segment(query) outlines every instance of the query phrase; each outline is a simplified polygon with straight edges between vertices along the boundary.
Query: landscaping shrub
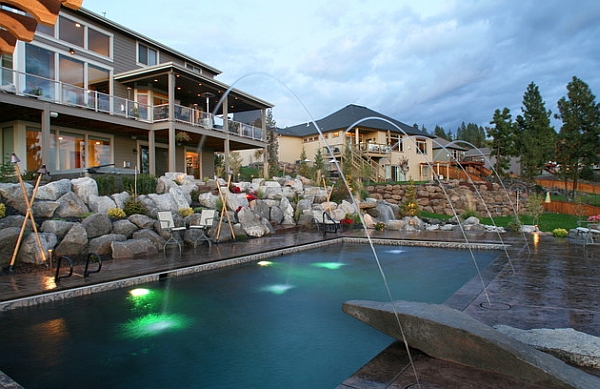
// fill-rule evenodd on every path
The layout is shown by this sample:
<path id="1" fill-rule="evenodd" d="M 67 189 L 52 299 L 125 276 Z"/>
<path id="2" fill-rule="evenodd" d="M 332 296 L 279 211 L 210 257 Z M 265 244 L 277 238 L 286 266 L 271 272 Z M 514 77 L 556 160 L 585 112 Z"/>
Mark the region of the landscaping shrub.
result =
<path id="1" fill-rule="evenodd" d="M 565 229 L 561 228 L 557 228 L 552 231 L 552 234 L 556 237 L 564 237 L 568 235 L 568 231 Z"/>
<path id="2" fill-rule="evenodd" d="M 135 214 L 140 214 L 145 215 L 147 214 L 147 210 L 144 204 L 136 198 L 130 197 L 125 201 L 123 210 L 124 210 L 127 216 L 129 216 Z"/>
<path id="3" fill-rule="evenodd" d="M 124 210 L 119 208 L 110 208 L 109 210 L 108 208 L 107 215 L 110 217 L 108 218 L 117 219 L 121 219 L 126 217 L 127 216 Z"/>

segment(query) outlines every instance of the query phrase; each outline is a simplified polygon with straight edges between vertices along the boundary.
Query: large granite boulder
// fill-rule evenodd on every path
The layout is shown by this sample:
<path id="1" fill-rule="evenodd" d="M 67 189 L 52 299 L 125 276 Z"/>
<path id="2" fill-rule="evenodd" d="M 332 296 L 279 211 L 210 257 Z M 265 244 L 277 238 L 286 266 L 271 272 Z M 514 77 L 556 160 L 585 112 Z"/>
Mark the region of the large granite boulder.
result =
<path id="1" fill-rule="evenodd" d="M 89 195 L 89 201 L 88 206 L 91 211 L 96 213 L 107 214 L 109 209 L 116 208 L 116 204 L 112 198 L 108 196 L 101 196 Z"/>
<path id="2" fill-rule="evenodd" d="M 106 214 L 102 213 L 94 213 L 84 219 L 81 224 L 86 229 L 88 240 L 99 236 L 104 235 L 111 233 L 112 229 L 112 223 L 110 219 Z"/>
<path id="3" fill-rule="evenodd" d="M 39 187 L 37 192 L 36 199 L 41 200 L 46 200 L 55 201 L 67 193 L 71 192 L 71 180 L 67 179 L 62 179 L 60 180 L 51 182 L 45 185 Z"/>
<path id="4" fill-rule="evenodd" d="M 65 218 L 72 217 L 79 217 L 85 213 L 89 212 L 89 209 L 83 200 L 73 192 L 69 192 L 64 195 L 58 199 L 59 205 L 55 211 L 55 215 L 59 217 Z"/>
<path id="5" fill-rule="evenodd" d="M 88 252 L 100 255 L 108 255 L 112 254 L 112 242 L 118 242 L 127 240 L 126 236 L 118 234 L 107 234 L 89 240 Z"/>
<path id="6" fill-rule="evenodd" d="M 36 235 L 32 233 L 25 237 L 21 243 L 18 254 L 18 259 L 25 263 L 31 263 L 38 264 L 42 263 L 44 259 L 48 260 L 48 252 L 56 246 L 58 239 L 56 235 L 52 233 L 39 233 L 40 242 L 44 251 L 43 258 L 40 252 Z"/>
<path id="7" fill-rule="evenodd" d="M 60 204 L 58 201 L 35 201 L 32 207 L 32 211 L 34 218 L 49 218 L 53 217 L 54 213 Z"/>
<path id="8" fill-rule="evenodd" d="M 85 204 L 89 204 L 89 200 L 91 195 L 98 196 L 98 187 L 96 182 L 93 178 L 89 177 L 82 177 L 71 180 L 72 188 L 72 192 L 76 194 Z"/>
<path id="9" fill-rule="evenodd" d="M 130 238 L 134 232 L 140 228 L 129 220 L 117 220 L 112 223 L 112 233 L 122 235 L 128 238 Z"/>
<path id="10" fill-rule="evenodd" d="M 85 254 L 88 243 L 88 236 L 85 227 L 79 223 L 76 223 L 69 231 L 55 249 L 53 254 L 58 258 L 62 256 L 75 257 L 81 254 Z"/>
<path id="11" fill-rule="evenodd" d="M 131 239 L 123 241 L 115 241 L 111 242 L 112 259 L 119 259 L 134 258 L 154 256 L 158 255 L 158 251 L 154 244 L 149 239 L 142 238 L 138 239 Z"/>
<path id="12" fill-rule="evenodd" d="M 13 253 L 20 231 L 20 227 L 7 227 L 0 230 L 0 265 L 3 267 L 9 264 L 12 257 Z"/>
<path id="13" fill-rule="evenodd" d="M 154 227 L 156 220 L 148 216 L 139 214 L 135 214 L 130 216 L 126 219 L 141 229 L 154 228 Z"/>
<path id="14" fill-rule="evenodd" d="M 162 249 L 166 241 L 166 239 L 153 230 L 147 229 L 142 229 L 137 231 L 132 234 L 132 239 L 136 240 L 137 239 L 144 239 L 150 241 L 158 251 Z"/>
<path id="15" fill-rule="evenodd" d="M 40 231 L 48 233 L 52 233 L 62 239 L 67 233 L 75 224 L 75 222 L 71 222 L 62 220 L 45 220 L 42 224 Z"/>

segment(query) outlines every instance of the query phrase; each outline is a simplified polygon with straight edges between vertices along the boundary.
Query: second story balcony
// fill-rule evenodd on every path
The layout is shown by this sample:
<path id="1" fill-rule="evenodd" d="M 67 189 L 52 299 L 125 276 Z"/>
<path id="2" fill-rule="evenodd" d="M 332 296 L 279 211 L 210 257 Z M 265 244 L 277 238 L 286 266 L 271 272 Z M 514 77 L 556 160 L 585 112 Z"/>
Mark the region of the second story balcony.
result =
<path id="1" fill-rule="evenodd" d="M 222 116 L 205 112 L 195 107 L 188 107 L 174 103 L 171 113 L 169 104 L 151 105 L 145 104 L 126 98 L 76 86 L 35 75 L 0 67 L 0 92 L 33 98 L 61 105 L 72 106 L 100 113 L 127 118 L 153 124 L 163 122 L 174 121 L 196 127 L 223 132 L 227 127 L 230 134 L 259 141 L 266 141 L 266 135 L 264 130 L 249 124 L 227 119 L 227 126 Z"/>

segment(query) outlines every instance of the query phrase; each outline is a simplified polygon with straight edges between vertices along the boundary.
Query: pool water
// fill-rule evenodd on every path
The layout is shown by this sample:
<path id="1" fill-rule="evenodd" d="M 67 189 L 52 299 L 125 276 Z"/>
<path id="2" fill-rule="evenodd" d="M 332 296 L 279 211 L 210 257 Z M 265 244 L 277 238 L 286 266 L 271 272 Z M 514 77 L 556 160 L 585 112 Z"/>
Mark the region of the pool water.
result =
<path id="1" fill-rule="evenodd" d="M 353 299 L 390 301 L 369 245 L 337 244 L 326 247 L 274 258 L 268 261 L 215 270 L 178 278 L 168 278 L 136 287 L 135 296 L 131 294 L 133 287 L 7 312 L 0 314 L 0 369 L 27 389 L 42 388 L 242 388 L 279 389 L 334 388 L 394 340 L 348 316 L 341 311 L 342 302 Z M 470 252 L 457 250 L 377 245 L 376 249 L 394 299 L 441 303 L 477 273 Z M 476 251 L 478 267 L 483 268 L 499 254 L 493 251 Z"/>

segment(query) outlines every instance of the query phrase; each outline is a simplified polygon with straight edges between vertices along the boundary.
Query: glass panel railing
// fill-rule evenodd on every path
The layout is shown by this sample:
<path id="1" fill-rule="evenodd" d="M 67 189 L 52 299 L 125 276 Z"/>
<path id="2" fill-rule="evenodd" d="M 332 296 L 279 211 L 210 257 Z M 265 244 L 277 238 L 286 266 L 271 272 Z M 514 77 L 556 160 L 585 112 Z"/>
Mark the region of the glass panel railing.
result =
<path id="1" fill-rule="evenodd" d="M 169 120 L 169 105 L 165 104 L 153 106 L 133 101 L 120 97 L 59 82 L 43 77 L 16 71 L 11 69 L 0 67 L 0 92 L 13 93 L 53 101 L 59 104 L 74 106 L 109 114 L 149 122 L 157 122 Z M 212 130 L 223 131 L 224 125 L 224 118 L 192 108 L 179 105 L 174 105 L 173 119 L 177 121 L 182 122 Z M 241 137 L 265 141 L 265 131 L 251 125 L 230 120 L 228 124 L 229 132 Z"/>
<path id="2" fill-rule="evenodd" d="M 168 104 L 164 104 L 160 105 L 155 105 L 153 108 L 153 115 L 154 121 L 164 121 L 168 120 L 169 116 L 168 111 Z"/>
<path id="3" fill-rule="evenodd" d="M 61 83 L 61 101 L 60 99 L 61 104 L 82 107 L 87 107 L 87 103 L 85 98 L 87 94 L 86 89 L 67 84 Z"/>

